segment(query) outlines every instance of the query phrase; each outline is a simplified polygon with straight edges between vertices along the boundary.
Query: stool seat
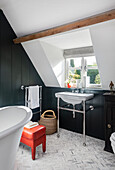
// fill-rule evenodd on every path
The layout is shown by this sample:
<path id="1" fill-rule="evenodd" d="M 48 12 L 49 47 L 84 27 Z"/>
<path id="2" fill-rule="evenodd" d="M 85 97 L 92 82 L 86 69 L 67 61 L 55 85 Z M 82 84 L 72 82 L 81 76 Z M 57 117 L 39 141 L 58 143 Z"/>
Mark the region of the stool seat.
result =
<path id="1" fill-rule="evenodd" d="M 32 153 L 32 159 L 35 160 L 36 147 L 41 144 L 42 144 L 42 148 L 44 153 L 46 150 L 46 127 L 42 125 L 39 125 L 30 129 L 24 127 L 21 138 L 20 142 L 21 142 L 31 147 Z"/>
<path id="2" fill-rule="evenodd" d="M 31 139 L 35 140 L 39 138 L 44 135 L 46 131 L 46 127 L 42 125 L 37 125 L 39 126 L 34 127 L 30 129 L 29 129 L 25 127 L 24 128 L 22 133 L 22 137 L 29 139 Z"/>

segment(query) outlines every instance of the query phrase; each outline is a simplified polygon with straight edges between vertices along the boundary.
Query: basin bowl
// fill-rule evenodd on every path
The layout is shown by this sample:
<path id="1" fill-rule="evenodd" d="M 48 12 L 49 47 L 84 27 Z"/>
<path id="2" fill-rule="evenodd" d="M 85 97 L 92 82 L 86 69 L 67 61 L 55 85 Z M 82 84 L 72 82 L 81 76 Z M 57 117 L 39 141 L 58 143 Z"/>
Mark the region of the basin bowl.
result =
<path id="1" fill-rule="evenodd" d="M 79 93 L 65 92 L 57 92 L 59 93 L 55 93 L 55 96 L 58 98 L 60 98 L 65 102 L 75 105 L 75 104 L 79 104 L 83 101 L 86 101 L 92 98 L 93 98 L 94 94 Z"/>

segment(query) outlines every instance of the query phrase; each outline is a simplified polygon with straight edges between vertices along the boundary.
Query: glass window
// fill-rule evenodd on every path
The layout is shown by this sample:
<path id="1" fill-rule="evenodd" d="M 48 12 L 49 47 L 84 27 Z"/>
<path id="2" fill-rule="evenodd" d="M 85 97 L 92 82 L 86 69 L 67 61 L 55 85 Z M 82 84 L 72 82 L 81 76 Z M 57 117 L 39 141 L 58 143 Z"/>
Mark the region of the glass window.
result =
<path id="1" fill-rule="evenodd" d="M 90 56 L 92 57 L 84 57 L 84 58 L 87 62 L 87 67 L 89 67 L 96 66 L 97 68 L 97 64 L 95 56 Z"/>
<path id="2" fill-rule="evenodd" d="M 95 56 L 90 56 L 88 57 L 71 58 L 67 59 L 66 58 L 67 66 L 66 83 L 67 87 L 69 83 L 69 87 L 89 87 L 94 85 L 95 86 L 100 85 L 101 87 L 100 77 L 97 64 Z"/>
<path id="3" fill-rule="evenodd" d="M 92 84 L 100 84 L 100 77 L 97 64 L 95 56 L 90 56 L 92 57 L 87 57 L 83 58 L 87 61 L 86 62 L 87 67 L 86 65 L 87 69 L 87 77 L 89 77 L 89 85 Z"/>
<path id="4" fill-rule="evenodd" d="M 71 87 L 75 87 L 76 89 L 76 82 L 78 78 L 80 81 L 81 75 L 81 64 L 82 58 L 72 58 L 70 59 L 66 59 L 68 64 L 66 65 L 68 66 L 67 71 L 68 72 L 67 77 L 66 83 L 68 84 L 68 82 Z"/>

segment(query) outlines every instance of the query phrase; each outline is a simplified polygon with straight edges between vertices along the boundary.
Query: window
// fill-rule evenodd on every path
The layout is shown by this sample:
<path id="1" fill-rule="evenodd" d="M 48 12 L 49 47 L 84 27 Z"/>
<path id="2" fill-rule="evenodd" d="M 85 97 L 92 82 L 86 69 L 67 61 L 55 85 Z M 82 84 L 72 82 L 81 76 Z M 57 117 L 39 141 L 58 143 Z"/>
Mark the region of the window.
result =
<path id="1" fill-rule="evenodd" d="M 97 64 L 95 56 L 91 56 L 87 57 L 83 57 L 71 58 L 66 59 L 66 85 L 70 87 L 70 86 L 72 87 L 76 87 L 74 88 L 79 87 L 77 88 L 84 87 L 99 87 L 101 86 L 100 77 Z"/>

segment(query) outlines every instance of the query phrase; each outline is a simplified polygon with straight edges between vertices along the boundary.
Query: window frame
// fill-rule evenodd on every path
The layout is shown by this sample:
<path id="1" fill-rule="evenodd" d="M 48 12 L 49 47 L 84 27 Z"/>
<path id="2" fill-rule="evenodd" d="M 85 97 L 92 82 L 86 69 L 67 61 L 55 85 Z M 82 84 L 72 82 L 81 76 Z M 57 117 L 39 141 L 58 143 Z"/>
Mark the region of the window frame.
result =
<path id="1" fill-rule="evenodd" d="M 65 82 L 68 78 L 69 74 L 69 70 L 76 70 L 74 69 L 79 70 L 81 71 L 81 75 L 87 75 L 87 71 L 93 69 L 97 69 L 99 72 L 98 66 L 97 65 L 95 66 L 88 66 L 84 63 L 87 63 L 85 61 L 86 59 L 85 58 L 91 57 L 95 57 L 96 59 L 95 55 L 91 55 L 93 56 L 89 56 L 85 57 L 87 56 L 81 57 L 71 57 L 73 56 L 65 58 L 65 62 L 66 66 L 65 69 L 66 67 L 65 75 L 66 73 L 65 78 Z M 75 59 L 76 58 L 81 58 L 81 66 L 77 67 L 69 67 L 67 63 L 67 60 L 70 59 Z M 85 88 L 95 88 L 96 87 L 97 88 L 101 88 L 102 86 L 101 82 L 100 84 L 92 84 L 90 83 L 88 87 Z M 81 81 L 83 81 L 83 76 L 81 76 Z M 95 63 L 97 64 L 97 62 Z M 71 68 L 73 69 L 70 69 Z"/>

